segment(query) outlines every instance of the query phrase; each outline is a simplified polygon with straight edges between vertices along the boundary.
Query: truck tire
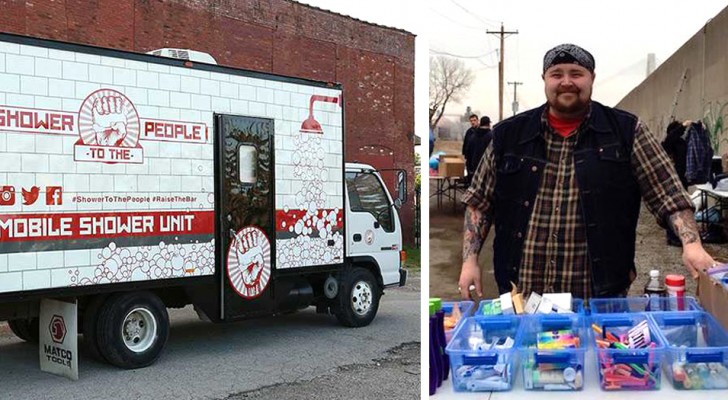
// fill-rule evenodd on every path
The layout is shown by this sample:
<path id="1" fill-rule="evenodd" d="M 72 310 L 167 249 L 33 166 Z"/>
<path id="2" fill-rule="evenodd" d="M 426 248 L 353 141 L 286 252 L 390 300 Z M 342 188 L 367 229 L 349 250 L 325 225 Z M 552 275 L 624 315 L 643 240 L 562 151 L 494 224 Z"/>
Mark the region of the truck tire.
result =
<path id="1" fill-rule="evenodd" d="M 99 312 L 106 299 L 106 297 L 102 295 L 97 295 L 91 300 L 83 311 L 82 320 L 83 343 L 88 355 L 97 360 L 101 361 L 105 361 L 99 348 L 97 331 Z"/>
<path id="2" fill-rule="evenodd" d="M 11 330 L 16 336 L 24 341 L 31 343 L 39 343 L 39 318 L 30 318 L 28 319 L 23 319 L 9 320 L 8 325 Z"/>
<path id="3" fill-rule="evenodd" d="M 102 356 L 111 364 L 121 368 L 132 369 L 145 367 L 155 362 L 161 354 L 169 335 L 169 318 L 165 305 L 157 296 L 149 292 L 128 292 L 111 296 L 99 310 L 96 331 L 98 348 Z"/>
<path id="4" fill-rule="evenodd" d="M 339 293 L 336 300 L 335 315 L 340 323 L 345 326 L 352 327 L 360 327 L 368 325 L 375 317 L 378 309 L 381 291 L 377 284 L 376 279 L 370 271 L 361 267 L 354 267 L 344 273 L 339 286 Z"/>

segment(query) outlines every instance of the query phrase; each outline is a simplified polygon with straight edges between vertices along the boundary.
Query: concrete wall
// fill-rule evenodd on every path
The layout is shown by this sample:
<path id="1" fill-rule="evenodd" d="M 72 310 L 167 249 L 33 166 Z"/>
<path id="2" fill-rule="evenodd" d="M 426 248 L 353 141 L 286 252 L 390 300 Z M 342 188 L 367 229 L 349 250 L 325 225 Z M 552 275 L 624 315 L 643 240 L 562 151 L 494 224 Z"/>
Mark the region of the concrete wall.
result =
<path id="1" fill-rule="evenodd" d="M 693 120 L 702 119 L 711 131 L 716 154 L 728 153 L 728 39 L 728 8 L 725 8 L 690 39 L 643 82 L 626 96 L 616 107 L 638 114 L 659 139 L 664 137 L 666 128 L 670 121 L 673 104 L 683 73 L 687 70 L 687 77 L 677 98 L 677 105 L 673 114 L 676 119 L 681 120 L 689 119 Z"/>
<path id="2" fill-rule="evenodd" d="M 4 32 L 139 52 L 165 47 L 188 48 L 209 53 L 222 65 L 311 79 L 342 83 L 344 90 L 345 110 L 346 160 L 375 161 L 378 168 L 403 168 L 409 173 L 408 198 L 413 199 L 414 177 L 414 35 L 405 31 L 380 26 L 288 0 L 122 0 L 61 0 L 57 1 L 5 1 L 0 16 L 0 29 Z M 401 210 L 405 241 L 412 243 L 413 201 L 408 201 Z M 376 148 L 378 153 L 391 153 L 391 157 L 360 156 L 363 150 Z"/>

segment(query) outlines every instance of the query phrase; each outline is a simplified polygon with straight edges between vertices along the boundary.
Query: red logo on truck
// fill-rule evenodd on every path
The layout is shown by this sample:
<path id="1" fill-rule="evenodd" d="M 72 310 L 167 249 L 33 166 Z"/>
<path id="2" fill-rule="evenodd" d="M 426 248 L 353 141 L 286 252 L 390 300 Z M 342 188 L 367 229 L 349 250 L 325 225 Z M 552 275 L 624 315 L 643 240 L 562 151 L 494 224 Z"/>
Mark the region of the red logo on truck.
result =
<path id="1" fill-rule="evenodd" d="M 31 205 L 35 203 L 38 198 L 39 194 L 40 188 L 36 186 L 32 186 L 30 190 L 26 190 L 25 188 L 22 189 L 23 203 L 25 205 Z"/>
<path id="2" fill-rule="evenodd" d="M 258 227 L 250 226 L 243 228 L 236 233 L 229 247 L 227 261 L 227 271 L 231 286 L 241 297 L 250 299 L 260 296 L 267 286 L 270 278 L 271 270 L 270 243 L 264 232 Z"/>
<path id="3" fill-rule="evenodd" d="M 134 105 L 124 94 L 112 89 L 101 89 L 90 94 L 83 102 L 80 109 L 78 122 L 80 139 L 76 144 L 74 151 L 75 161 L 91 161 L 109 163 L 143 163 L 142 149 L 138 144 L 140 133 L 140 120 Z"/>
<path id="4" fill-rule="evenodd" d="M 63 317 L 58 315 L 54 315 L 51 320 L 49 326 L 49 331 L 51 335 L 51 339 L 56 343 L 61 344 L 63 343 L 67 332 L 67 329 Z"/>
<path id="5" fill-rule="evenodd" d="M 15 187 L 6 185 L 1 187 L 0 188 L 0 205 L 5 206 L 10 206 L 15 204 Z"/>
<path id="6" fill-rule="evenodd" d="M 46 189 L 46 205 L 63 205 L 62 196 L 62 187 L 56 186 L 47 186 Z"/>

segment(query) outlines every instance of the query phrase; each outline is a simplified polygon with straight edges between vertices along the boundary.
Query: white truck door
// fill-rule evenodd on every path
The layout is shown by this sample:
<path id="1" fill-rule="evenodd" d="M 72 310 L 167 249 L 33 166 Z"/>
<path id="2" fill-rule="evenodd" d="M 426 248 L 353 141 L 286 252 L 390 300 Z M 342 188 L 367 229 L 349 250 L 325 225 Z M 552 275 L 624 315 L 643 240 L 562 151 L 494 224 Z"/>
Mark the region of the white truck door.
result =
<path id="1" fill-rule="evenodd" d="M 346 175 L 348 218 L 347 232 L 349 249 L 349 255 L 353 257 L 360 257 L 371 256 L 377 263 L 381 271 L 384 285 L 393 284 L 399 282 L 399 275 L 401 240 L 401 229 L 397 212 L 380 178 L 374 172 L 360 171 L 347 171 Z"/>

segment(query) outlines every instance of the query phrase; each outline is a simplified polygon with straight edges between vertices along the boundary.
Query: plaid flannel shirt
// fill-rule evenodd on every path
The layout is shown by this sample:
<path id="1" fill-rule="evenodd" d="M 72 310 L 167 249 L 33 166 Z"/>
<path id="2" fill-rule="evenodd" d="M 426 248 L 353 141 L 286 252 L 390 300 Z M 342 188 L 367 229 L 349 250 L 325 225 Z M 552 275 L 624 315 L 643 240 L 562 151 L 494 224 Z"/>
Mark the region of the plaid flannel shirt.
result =
<path id="1" fill-rule="evenodd" d="M 576 143 L 586 124 L 582 124 L 577 130 L 565 138 L 554 132 L 547 120 L 548 107 L 541 118 L 542 134 L 546 142 L 546 163 L 523 246 L 523 254 L 519 268 L 519 288 L 527 295 L 532 292 L 545 293 L 569 292 L 576 297 L 587 299 L 592 296 L 591 271 L 586 236 L 573 160 L 573 154 Z M 636 125 L 631 160 L 631 165 L 644 201 L 661 226 L 666 227 L 667 217 L 677 211 L 694 208 L 691 200 L 681 185 L 671 161 L 655 138 L 640 121 Z M 465 204 L 475 207 L 493 220 L 493 198 L 496 177 L 492 141 L 469 187 L 462 199 Z"/>

